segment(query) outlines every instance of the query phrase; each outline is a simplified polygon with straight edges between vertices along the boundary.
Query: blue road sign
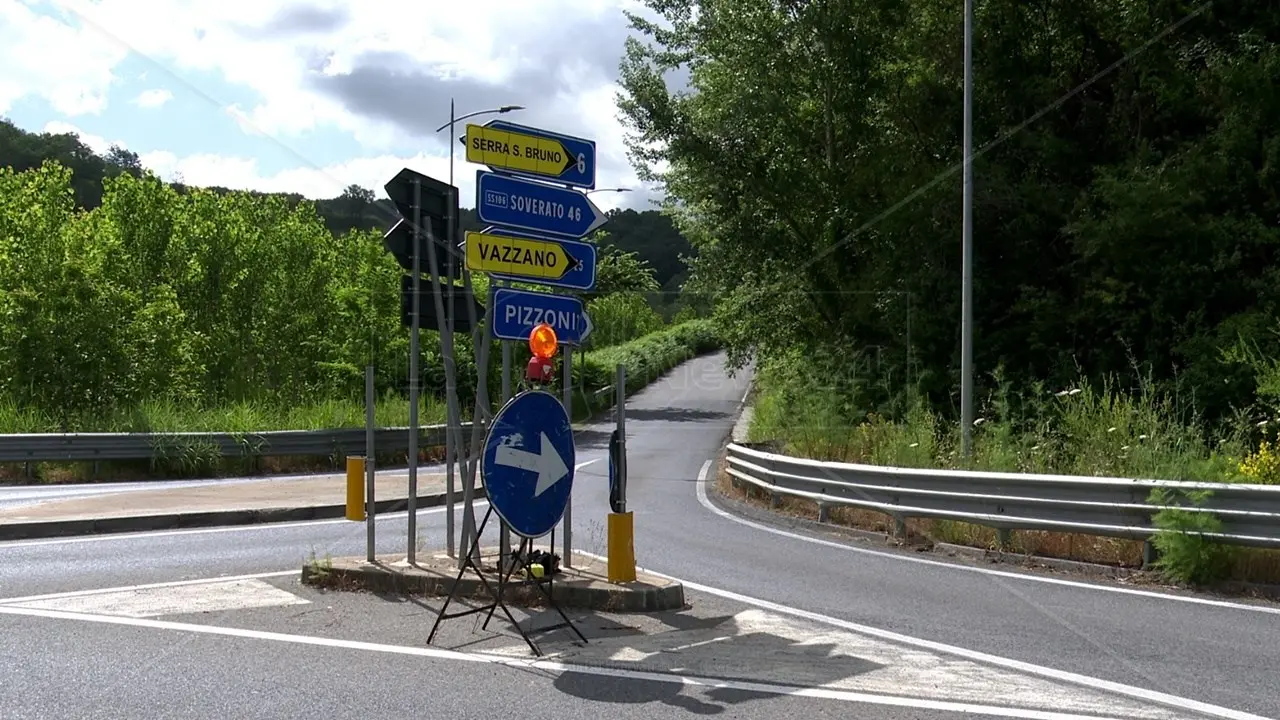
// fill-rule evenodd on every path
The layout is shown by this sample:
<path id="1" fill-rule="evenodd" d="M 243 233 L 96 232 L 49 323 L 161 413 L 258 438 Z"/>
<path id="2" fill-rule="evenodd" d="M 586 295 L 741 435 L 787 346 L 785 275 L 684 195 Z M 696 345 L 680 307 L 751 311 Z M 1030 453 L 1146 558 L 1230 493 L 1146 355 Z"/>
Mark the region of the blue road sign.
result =
<path id="1" fill-rule="evenodd" d="M 547 323 L 553 328 L 559 341 L 567 345 L 580 346 L 590 334 L 592 326 L 583 302 L 577 297 L 525 291 L 507 288 L 500 288 L 495 291 L 492 326 L 493 338 L 518 341 L 527 340 L 533 328 L 540 323 Z"/>
<path id="2" fill-rule="evenodd" d="M 486 129 L 509 132 L 555 141 L 566 153 L 570 161 L 567 168 L 553 178 L 548 178 L 545 173 L 528 172 L 517 166 L 508 165 L 501 168 L 503 172 L 530 177 L 541 178 L 586 189 L 594 189 L 596 184 L 596 145 L 594 141 L 518 124 L 498 119 L 494 119 L 484 124 Z"/>
<path id="3" fill-rule="evenodd" d="M 595 289 L 597 278 L 597 246 L 589 242 L 547 237 L 497 226 L 488 226 L 480 233 L 487 236 L 493 236 L 530 239 L 556 243 L 577 262 L 556 279 L 545 276 L 541 277 L 511 274 L 488 270 L 484 271 L 492 278 L 578 290 L 589 291 Z"/>
<path id="4" fill-rule="evenodd" d="M 477 174 L 476 212 L 481 223 L 500 225 L 531 232 L 571 238 L 583 238 L 607 222 L 607 217 L 585 194 L 571 189 L 554 186 L 497 173 L 480 170 Z"/>
<path id="5" fill-rule="evenodd" d="M 520 393 L 507 402 L 493 419 L 486 437 L 481 469 L 488 502 L 512 531 L 524 538 L 539 538 L 550 532 L 562 517 L 572 490 L 576 452 L 570 418 L 559 400 L 547 391 L 535 390 Z"/>

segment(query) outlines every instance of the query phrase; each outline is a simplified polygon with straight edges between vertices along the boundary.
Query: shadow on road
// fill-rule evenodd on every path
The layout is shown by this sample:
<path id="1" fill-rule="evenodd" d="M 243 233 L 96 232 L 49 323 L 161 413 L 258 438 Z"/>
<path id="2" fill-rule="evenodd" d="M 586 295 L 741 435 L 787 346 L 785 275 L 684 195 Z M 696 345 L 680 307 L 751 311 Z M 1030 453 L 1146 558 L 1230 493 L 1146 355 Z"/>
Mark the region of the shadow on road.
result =
<path id="1" fill-rule="evenodd" d="M 683 408 L 655 408 L 653 409 L 628 409 L 626 415 L 626 421 L 692 422 L 697 422 L 729 418 L 729 413 Z"/>
<path id="2" fill-rule="evenodd" d="M 705 688 L 690 694 L 677 678 L 686 675 L 707 679 L 747 683 L 770 682 L 790 686 L 813 687 L 826 685 L 885 667 L 876 661 L 835 652 L 838 645 L 777 635 L 757 625 L 743 627 L 737 616 L 697 617 L 687 611 L 650 615 L 667 629 L 651 628 L 646 633 L 585 631 L 591 642 L 586 646 L 570 647 L 564 634 L 558 659 L 566 663 L 621 668 L 673 677 L 671 681 L 576 672 L 570 668 L 555 679 L 554 686 L 563 693 L 591 701 L 632 704 L 659 702 L 698 715 L 722 714 L 732 706 L 754 700 L 773 698 L 778 694 L 735 688 Z M 575 613 L 589 628 L 591 613 Z"/>
<path id="3" fill-rule="evenodd" d="M 585 450 L 607 449 L 610 436 L 610 432 L 599 430 L 582 430 L 573 432 L 574 444 L 577 452 L 581 452 Z"/>

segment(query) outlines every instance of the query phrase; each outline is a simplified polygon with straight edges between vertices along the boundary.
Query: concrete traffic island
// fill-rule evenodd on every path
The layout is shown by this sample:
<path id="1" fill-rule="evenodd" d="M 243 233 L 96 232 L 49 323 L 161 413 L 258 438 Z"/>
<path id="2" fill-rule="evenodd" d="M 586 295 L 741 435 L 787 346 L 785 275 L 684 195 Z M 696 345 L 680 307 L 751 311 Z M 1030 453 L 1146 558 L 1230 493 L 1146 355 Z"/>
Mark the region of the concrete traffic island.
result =
<path id="1" fill-rule="evenodd" d="M 544 587 L 561 608 L 628 613 L 650 613 L 680 610 L 686 608 L 684 586 L 677 581 L 637 571 L 635 581 L 616 583 L 608 581 L 604 560 L 575 552 L 573 567 L 560 566 L 560 572 L 542 579 Z M 416 564 L 410 565 L 403 554 L 376 556 L 372 563 L 362 557 L 312 561 L 303 565 L 301 577 L 302 584 L 330 589 L 447 597 L 458 576 L 457 560 L 442 552 L 419 556 Z M 540 607 L 546 604 L 541 592 L 526 583 L 527 577 L 518 569 L 508 581 L 504 599 L 514 607 Z M 459 582 L 457 599 L 483 602 L 490 601 L 491 597 L 479 575 L 469 568 Z M 490 586 L 496 591 L 498 580 L 498 547 L 481 548 L 480 565 Z"/>

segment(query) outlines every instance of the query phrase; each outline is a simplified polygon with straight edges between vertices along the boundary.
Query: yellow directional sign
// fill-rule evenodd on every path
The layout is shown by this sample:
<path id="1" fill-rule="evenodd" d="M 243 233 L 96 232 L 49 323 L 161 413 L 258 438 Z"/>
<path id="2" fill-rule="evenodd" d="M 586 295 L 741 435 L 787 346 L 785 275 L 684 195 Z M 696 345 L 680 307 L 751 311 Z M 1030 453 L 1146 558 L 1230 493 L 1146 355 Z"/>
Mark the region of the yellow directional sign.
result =
<path id="1" fill-rule="evenodd" d="M 562 244 L 555 241 L 497 235 L 478 232 L 467 232 L 465 239 L 466 268 L 470 271 L 496 273 L 533 279 L 559 280 L 568 272 L 576 268 L 579 261 L 568 254 Z"/>
<path id="2" fill-rule="evenodd" d="M 515 131 L 472 124 L 468 124 L 466 133 L 467 161 L 487 165 L 495 170 L 503 169 L 553 177 L 559 177 L 568 169 L 578 163 L 578 159 L 570 154 L 558 140 Z"/>

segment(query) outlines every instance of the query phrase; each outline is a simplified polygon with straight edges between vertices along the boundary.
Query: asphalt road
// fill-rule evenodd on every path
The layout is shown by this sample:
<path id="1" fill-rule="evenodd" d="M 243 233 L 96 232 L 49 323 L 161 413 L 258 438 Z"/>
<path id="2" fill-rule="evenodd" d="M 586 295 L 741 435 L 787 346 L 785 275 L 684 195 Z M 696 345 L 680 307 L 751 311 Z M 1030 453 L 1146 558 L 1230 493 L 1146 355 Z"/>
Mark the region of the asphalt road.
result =
<path id="1" fill-rule="evenodd" d="M 1280 717 L 1280 690 L 1275 681 L 1275 648 L 1280 646 L 1280 615 L 1234 604 L 1214 605 L 1117 590 L 1089 582 L 1051 583 L 1036 575 L 998 574 L 962 562 L 925 564 L 918 555 L 814 536 L 757 512 L 749 522 L 714 511 L 716 500 L 700 501 L 697 478 L 728 437 L 746 388 L 746 377 L 726 379 L 715 356 L 693 361 L 628 402 L 629 508 L 636 513 L 636 554 L 640 565 L 706 587 L 825 616 L 835 622 L 1027 663 L 1036 671 L 1063 671 L 1270 717 Z M 0 598 L 295 568 L 308 556 L 363 555 L 364 526 L 341 521 L 302 524 L 0 544 Z M 39 660 L 4 670 L 18 688 L 40 685 L 55 665 L 73 668 L 84 682 L 50 691 L 43 715 L 113 717 L 94 710 L 64 713 L 68 703 L 94 702 L 103 693 L 92 686 L 116 684 L 111 666 L 90 661 L 96 657 L 146 658 L 150 643 L 164 644 L 164 634 L 56 620 L 0 617 L 5 657 L 38 656 Z M 211 688 L 208 707 L 197 697 L 189 713 L 161 717 L 205 717 L 204 706 L 247 718 L 227 691 L 269 681 L 285 688 L 318 687 L 332 680 L 335 694 L 345 688 L 332 649 L 293 648 L 287 662 L 268 649 L 253 651 L 227 639 L 193 639 L 189 658 L 165 670 L 138 698 L 172 697 L 168 683 L 186 677 Z M 574 492 L 574 547 L 603 554 L 607 493 L 604 464 L 598 461 L 578 472 Z M 384 689 L 442 674 L 380 658 L 358 666 Z M 496 672 L 484 680 L 486 709 L 511 711 L 521 693 L 540 686 Z M 580 434 L 578 463 L 604 457 L 607 422 Z M 424 511 L 419 522 L 423 553 L 443 546 L 443 514 Z M 380 552 L 397 552 L 405 547 L 402 513 L 380 522 Z M 379 693 L 380 701 L 351 699 L 347 711 L 394 709 L 392 693 Z M 557 717 L 595 716 L 603 708 L 574 705 Z M 794 705 L 773 712 L 822 714 L 823 708 Z M 442 681 L 437 697 L 452 698 L 453 686 Z M 537 717 L 530 705 L 517 712 L 520 717 Z M 223 658 L 235 653 L 235 677 Z"/>

